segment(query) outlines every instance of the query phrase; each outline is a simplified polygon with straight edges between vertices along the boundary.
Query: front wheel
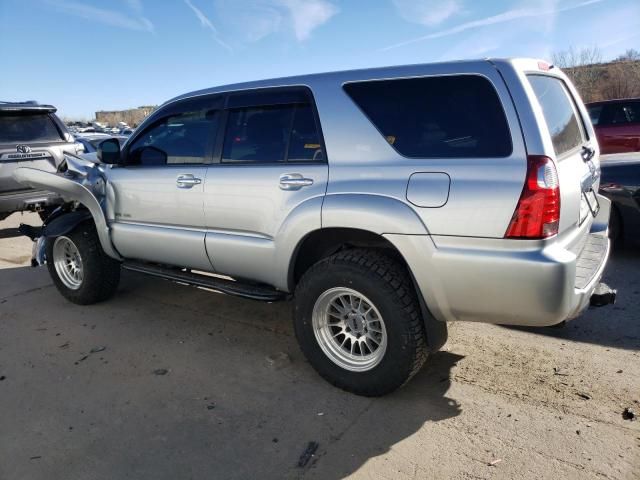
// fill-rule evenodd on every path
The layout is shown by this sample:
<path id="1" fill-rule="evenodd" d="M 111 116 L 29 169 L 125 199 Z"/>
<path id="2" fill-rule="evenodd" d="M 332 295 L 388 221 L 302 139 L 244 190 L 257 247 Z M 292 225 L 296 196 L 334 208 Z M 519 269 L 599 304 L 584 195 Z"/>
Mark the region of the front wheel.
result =
<path id="1" fill-rule="evenodd" d="M 395 260 L 383 253 L 371 250 L 354 249 L 338 253 L 319 262 L 305 273 L 296 289 L 295 302 L 295 332 L 303 352 L 313 367 L 329 382 L 343 389 L 360 395 L 377 396 L 387 394 L 405 384 L 423 365 L 427 357 L 427 346 L 424 326 L 416 293 L 407 270 Z"/>
<path id="2" fill-rule="evenodd" d="M 102 249 L 94 226 L 89 223 L 83 223 L 68 234 L 52 238 L 47 238 L 46 245 L 46 252 L 47 264 L 50 275 L 57 289 L 65 298 L 74 303 L 82 305 L 87 305 L 108 299 L 115 293 L 120 279 L 120 264 L 115 260 L 107 256 Z"/>

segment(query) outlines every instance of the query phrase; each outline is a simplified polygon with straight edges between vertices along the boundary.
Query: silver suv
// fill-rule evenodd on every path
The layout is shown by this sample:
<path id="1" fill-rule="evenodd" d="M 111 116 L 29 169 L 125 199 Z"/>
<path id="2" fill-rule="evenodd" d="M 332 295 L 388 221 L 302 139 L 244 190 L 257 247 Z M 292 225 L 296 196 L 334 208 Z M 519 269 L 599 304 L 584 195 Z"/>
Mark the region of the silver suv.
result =
<path id="1" fill-rule="evenodd" d="M 66 173 L 54 174 L 24 167 L 14 172 L 18 181 L 59 192 L 69 202 L 47 220 L 34 248 L 38 264 L 45 260 L 57 289 L 73 303 L 88 304 L 109 298 L 116 291 L 121 268 L 257 300 L 272 301 L 295 296 L 295 333 L 306 358 L 324 378 L 335 385 L 361 395 L 383 395 L 405 384 L 446 340 L 446 321 L 468 321 L 548 327 L 577 316 L 591 303 L 602 305 L 613 301 L 616 293 L 600 282 L 610 249 L 607 236 L 610 202 L 597 194 L 599 177 L 598 145 L 585 107 L 567 77 L 556 68 L 534 59 L 471 61 L 340 72 L 263 81 L 202 90 L 177 97 L 156 110 L 121 148 L 116 140 L 103 141 L 93 164 L 68 156 Z"/>
<path id="2" fill-rule="evenodd" d="M 27 188 L 17 182 L 12 175 L 16 168 L 26 165 L 55 173 L 64 159 L 63 152 L 81 153 L 82 150 L 55 114 L 56 108 L 50 105 L 42 105 L 35 102 L 24 102 L 18 103 L 0 102 L 0 221 L 15 211 L 29 210 L 41 212 L 43 218 L 55 206 L 61 203 L 60 197 L 55 193 Z"/>

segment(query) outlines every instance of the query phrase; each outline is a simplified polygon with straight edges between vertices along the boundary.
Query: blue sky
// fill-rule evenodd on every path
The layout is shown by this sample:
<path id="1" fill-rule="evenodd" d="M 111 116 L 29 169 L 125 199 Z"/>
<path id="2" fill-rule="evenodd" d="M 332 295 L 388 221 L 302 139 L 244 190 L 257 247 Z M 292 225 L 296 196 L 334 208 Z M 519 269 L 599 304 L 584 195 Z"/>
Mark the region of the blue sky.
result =
<path id="1" fill-rule="evenodd" d="M 0 0 L 0 60 L 3 66 L 0 78 L 0 100 L 35 100 L 55 104 L 63 116 L 89 119 L 97 109 L 116 109 L 160 103 L 176 95 L 199 88 L 247 80 L 333 70 L 492 56 L 531 56 L 549 58 L 553 51 L 598 45 L 608 60 L 630 48 L 640 49 L 640 0 L 207 0 Z"/>

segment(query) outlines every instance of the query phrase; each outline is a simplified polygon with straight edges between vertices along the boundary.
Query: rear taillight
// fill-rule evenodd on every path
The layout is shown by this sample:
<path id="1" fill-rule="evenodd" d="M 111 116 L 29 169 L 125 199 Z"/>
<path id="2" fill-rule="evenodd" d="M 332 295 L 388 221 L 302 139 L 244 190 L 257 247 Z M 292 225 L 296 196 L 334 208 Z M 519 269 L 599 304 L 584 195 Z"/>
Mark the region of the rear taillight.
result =
<path id="1" fill-rule="evenodd" d="M 523 190 L 509 226 L 504 238 L 538 239 L 550 237 L 558 233 L 560 214 L 560 194 L 558 177 L 555 165 L 551 158 L 544 156 L 530 155 L 527 159 L 527 175 Z"/>

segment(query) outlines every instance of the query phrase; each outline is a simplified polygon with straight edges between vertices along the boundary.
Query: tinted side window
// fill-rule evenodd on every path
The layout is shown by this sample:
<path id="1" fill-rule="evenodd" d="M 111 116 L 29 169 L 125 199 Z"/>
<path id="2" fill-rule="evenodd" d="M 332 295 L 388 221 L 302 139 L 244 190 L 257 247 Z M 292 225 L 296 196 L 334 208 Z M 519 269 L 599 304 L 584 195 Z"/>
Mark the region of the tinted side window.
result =
<path id="1" fill-rule="evenodd" d="M 2 114 L 0 117 L 0 143 L 20 143 L 41 142 L 62 141 L 61 136 L 52 119 L 47 115 L 40 114 L 36 115 L 31 114 L 29 115 L 8 115 Z"/>
<path id="2" fill-rule="evenodd" d="M 615 103 L 607 104 L 603 113 L 603 124 L 610 125 L 617 125 L 640 122 L 640 103 L 634 102 L 619 103 Z"/>
<path id="3" fill-rule="evenodd" d="M 391 145 L 401 154 L 408 157 L 426 158 L 430 157 L 451 158 L 490 157 L 506 157 L 512 153 L 511 137 L 505 115 L 496 91 L 488 79 L 473 75 L 461 75 L 351 83 L 344 86 L 345 91 L 363 111 Z"/>
<path id="4" fill-rule="evenodd" d="M 552 141 L 556 155 L 559 156 L 582 144 L 584 140 L 581 128 L 569 93 L 562 80 L 550 76 L 540 75 L 528 75 L 529 81 L 542 108 Z"/>
<path id="5" fill-rule="evenodd" d="M 221 111 L 202 109 L 173 115 L 160 120 L 134 141 L 129 150 L 127 165 L 155 166 L 169 164 L 200 164 L 205 162 L 210 144 L 218 128 Z"/>
<path id="6" fill-rule="evenodd" d="M 264 107 L 250 107 L 230 110 L 229 112 L 223 150 L 223 162 L 258 162 L 263 163 L 280 162 L 285 160 L 285 155 L 294 109 L 292 105 L 280 105 Z"/>
<path id="7" fill-rule="evenodd" d="M 288 152 L 287 161 L 291 162 L 312 161 L 320 161 L 324 160 L 324 155 L 321 144 L 320 136 L 317 129 L 313 111 L 310 105 L 296 105 Z"/>
<path id="8" fill-rule="evenodd" d="M 603 108 L 603 106 L 601 105 L 597 105 L 593 106 L 588 106 L 588 111 L 592 125 L 596 126 L 596 125 L 600 124 L 600 120 Z"/>
<path id="9" fill-rule="evenodd" d="M 316 126 L 313 110 L 310 104 L 287 104 L 283 105 L 263 106 L 230 109 L 228 117 L 223 150 L 223 162 L 235 162 L 268 163 L 288 161 L 294 162 L 307 161 L 322 161 L 324 157 L 321 146 L 320 136 Z"/>

